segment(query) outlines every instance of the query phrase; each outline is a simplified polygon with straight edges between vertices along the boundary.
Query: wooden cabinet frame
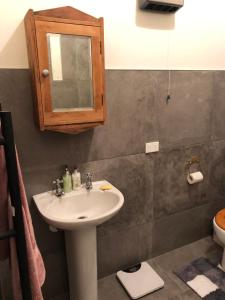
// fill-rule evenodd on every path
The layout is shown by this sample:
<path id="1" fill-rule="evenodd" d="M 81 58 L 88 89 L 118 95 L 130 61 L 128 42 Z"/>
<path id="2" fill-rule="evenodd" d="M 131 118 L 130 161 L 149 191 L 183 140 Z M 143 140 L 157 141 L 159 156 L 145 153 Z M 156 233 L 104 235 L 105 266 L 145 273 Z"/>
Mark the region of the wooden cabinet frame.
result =
<path id="1" fill-rule="evenodd" d="M 71 7 L 62 7 L 60 8 L 34 12 L 33 10 L 29 10 L 25 17 L 25 24 L 29 62 L 30 67 L 32 71 L 33 80 L 36 97 L 35 101 L 36 105 L 39 126 L 41 130 L 50 130 L 69 133 L 77 133 L 94 127 L 103 124 L 105 120 L 104 74 L 104 57 L 103 18 L 97 19 L 78 10 Z M 94 107 L 90 110 L 86 110 L 59 112 L 52 111 L 52 107 L 50 83 L 50 78 L 42 75 L 43 69 L 49 69 L 48 62 L 48 56 L 47 33 L 57 33 L 75 35 L 87 36 L 91 38 L 92 75 L 93 95 Z"/>

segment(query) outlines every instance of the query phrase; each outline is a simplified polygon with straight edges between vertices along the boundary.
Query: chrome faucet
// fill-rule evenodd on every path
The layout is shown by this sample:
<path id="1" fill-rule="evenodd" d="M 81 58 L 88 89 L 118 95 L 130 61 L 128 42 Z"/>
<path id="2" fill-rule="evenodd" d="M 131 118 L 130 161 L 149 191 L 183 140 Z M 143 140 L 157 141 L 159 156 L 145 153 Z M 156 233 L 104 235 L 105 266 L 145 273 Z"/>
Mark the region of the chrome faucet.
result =
<path id="1" fill-rule="evenodd" d="M 55 184 L 55 189 L 53 191 L 57 197 L 61 197 L 65 194 L 64 193 L 62 185 L 63 181 L 61 179 L 57 179 L 53 181 L 54 186 Z"/>
<path id="2" fill-rule="evenodd" d="M 87 191 L 89 191 L 93 188 L 92 183 L 92 174 L 91 173 L 87 173 L 86 176 L 85 185 L 84 185 Z"/>

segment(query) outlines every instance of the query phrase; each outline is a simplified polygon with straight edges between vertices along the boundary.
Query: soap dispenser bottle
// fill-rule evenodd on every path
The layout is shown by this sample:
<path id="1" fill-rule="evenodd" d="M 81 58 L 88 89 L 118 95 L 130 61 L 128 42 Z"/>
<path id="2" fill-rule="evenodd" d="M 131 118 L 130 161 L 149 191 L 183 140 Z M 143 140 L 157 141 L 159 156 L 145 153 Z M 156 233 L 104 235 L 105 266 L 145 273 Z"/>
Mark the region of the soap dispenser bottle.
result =
<path id="1" fill-rule="evenodd" d="M 66 166 L 65 169 L 65 171 L 62 178 L 63 178 L 63 189 L 65 193 L 71 192 L 72 190 L 72 181 L 71 174 L 68 168 L 68 166 Z"/>
<path id="2" fill-rule="evenodd" d="M 73 190 L 76 190 L 80 188 L 81 186 L 81 175 L 79 171 L 78 171 L 76 166 L 75 165 L 74 172 L 72 174 L 72 178 Z"/>

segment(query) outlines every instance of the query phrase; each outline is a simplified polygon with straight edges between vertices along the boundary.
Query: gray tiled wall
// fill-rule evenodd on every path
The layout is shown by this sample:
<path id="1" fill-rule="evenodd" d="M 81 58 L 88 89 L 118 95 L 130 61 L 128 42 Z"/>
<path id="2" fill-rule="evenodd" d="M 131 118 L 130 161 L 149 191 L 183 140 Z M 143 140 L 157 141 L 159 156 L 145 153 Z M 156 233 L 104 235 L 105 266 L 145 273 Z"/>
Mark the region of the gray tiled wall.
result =
<path id="1" fill-rule="evenodd" d="M 51 233 L 46 225 L 39 216 L 31 200 L 31 195 L 51 189 L 51 180 L 61 175 L 64 164 L 77 164 L 82 172 L 89 170 L 94 173 L 94 179 L 107 179 L 122 191 L 125 197 L 125 205 L 117 216 L 98 228 L 98 264 L 99 278 L 126 266 L 194 241 L 210 233 L 212 229 L 211 223 L 214 213 L 225 205 L 225 71 L 171 71 L 171 100 L 167 105 L 166 100 L 169 75 L 167 71 L 124 71 L 114 70 L 106 71 L 106 94 L 108 115 L 105 125 L 75 136 L 50 132 L 41 132 L 35 127 L 30 76 L 28 70 L 14 70 L 0 69 L 0 99 L 4 108 L 12 111 L 17 145 L 21 162 L 37 240 L 45 261 L 47 272 L 47 278 L 43 289 L 45 299 L 51 299 L 67 291 L 68 285 L 63 232 Z M 199 155 L 201 162 L 201 168 L 204 175 L 204 181 L 197 185 L 189 186 L 186 181 L 185 161 L 193 155 Z M 160 140 L 160 152 L 149 155 L 144 154 L 145 142 Z"/>

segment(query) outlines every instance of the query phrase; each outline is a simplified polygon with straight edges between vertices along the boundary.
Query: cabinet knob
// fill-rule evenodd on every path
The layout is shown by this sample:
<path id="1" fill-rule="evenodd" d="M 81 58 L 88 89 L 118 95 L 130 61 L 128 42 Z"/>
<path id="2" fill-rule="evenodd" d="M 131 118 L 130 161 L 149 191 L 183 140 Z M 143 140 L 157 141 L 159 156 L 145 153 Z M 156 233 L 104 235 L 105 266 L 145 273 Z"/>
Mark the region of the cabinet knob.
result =
<path id="1" fill-rule="evenodd" d="M 48 77 L 49 75 L 49 70 L 47 69 L 43 69 L 42 73 L 43 77 Z"/>

